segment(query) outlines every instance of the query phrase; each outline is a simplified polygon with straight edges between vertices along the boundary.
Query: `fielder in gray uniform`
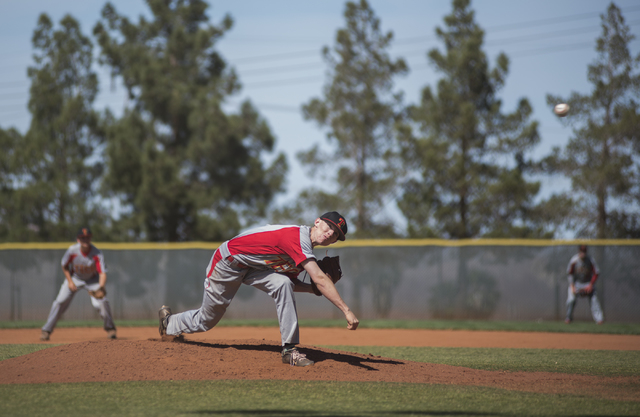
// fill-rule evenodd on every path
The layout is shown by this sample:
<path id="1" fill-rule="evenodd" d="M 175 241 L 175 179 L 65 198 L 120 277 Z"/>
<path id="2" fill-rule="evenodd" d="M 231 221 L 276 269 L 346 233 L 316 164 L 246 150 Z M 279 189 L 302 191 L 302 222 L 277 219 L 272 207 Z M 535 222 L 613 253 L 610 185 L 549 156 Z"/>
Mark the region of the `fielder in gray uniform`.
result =
<path id="1" fill-rule="evenodd" d="M 596 323 L 602 324 L 603 320 L 603 313 L 597 297 L 595 285 L 599 275 L 599 271 L 594 259 L 587 254 L 587 245 L 580 245 L 578 254 L 572 257 L 567 268 L 567 275 L 569 283 L 567 303 L 567 310 L 565 322 L 568 324 L 572 321 L 575 304 L 578 296 L 588 297 L 593 318 Z"/>
<path id="2" fill-rule="evenodd" d="M 109 339 L 116 339 L 116 328 L 113 321 L 109 303 L 106 296 L 99 299 L 90 293 L 100 289 L 104 290 L 107 278 L 107 267 L 102 252 L 91 243 L 92 234 L 89 228 L 83 228 L 78 231 L 77 238 L 77 243 L 69 247 L 63 256 L 61 261 L 62 269 L 66 279 L 62 284 L 59 292 L 52 305 L 47 322 L 41 329 L 41 340 L 48 341 L 59 319 L 69 306 L 74 296 L 78 290 L 86 290 L 90 295 L 92 305 L 101 315 Z"/>
<path id="3" fill-rule="evenodd" d="M 311 285 L 304 283 L 296 277 L 305 270 L 324 296 L 344 313 L 349 331 L 357 329 L 359 321 L 340 296 L 333 282 L 318 266 L 312 249 L 317 246 L 328 246 L 339 240 L 344 241 L 347 230 L 346 220 L 338 212 L 328 212 L 316 219 L 313 226 L 271 225 L 250 230 L 223 243 L 214 253 L 206 270 L 203 302 L 199 309 L 173 314 L 168 306 L 163 306 L 159 311 L 159 335 L 177 335 L 208 331 L 216 325 L 223 316 L 241 284 L 250 285 L 270 295 L 275 301 L 283 349 L 281 353 L 282 362 L 297 366 L 307 366 L 315 364 L 295 347 L 299 342 L 299 327 L 294 292 L 313 293 Z"/>

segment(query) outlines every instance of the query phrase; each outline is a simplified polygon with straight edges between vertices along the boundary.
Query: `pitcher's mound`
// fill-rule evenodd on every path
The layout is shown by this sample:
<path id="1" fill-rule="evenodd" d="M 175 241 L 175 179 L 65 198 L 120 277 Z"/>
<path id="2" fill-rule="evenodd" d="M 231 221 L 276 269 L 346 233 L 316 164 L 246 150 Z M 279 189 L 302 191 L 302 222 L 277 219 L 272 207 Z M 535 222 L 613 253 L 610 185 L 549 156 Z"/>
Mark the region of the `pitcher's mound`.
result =
<path id="1" fill-rule="evenodd" d="M 262 340 L 226 340 L 213 343 L 186 341 L 181 338 L 163 338 L 165 339 L 98 341 L 82 342 L 48 348 L 31 354 L 0 361 L 0 383 L 4 384 L 89 382 L 104 381 L 197 380 L 230 379 L 265 380 L 346 381 L 367 381 L 487 386 L 513 390 L 547 393 L 588 393 L 604 398 L 623 400 L 639 400 L 640 378 L 626 377 L 602 377 L 540 372 L 513 372 L 487 371 L 444 365 L 413 362 L 368 355 L 350 353 L 304 345 L 298 347 L 316 364 L 308 367 L 294 367 L 282 363 L 280 355 L 281 347 L 274 342 Z"/>

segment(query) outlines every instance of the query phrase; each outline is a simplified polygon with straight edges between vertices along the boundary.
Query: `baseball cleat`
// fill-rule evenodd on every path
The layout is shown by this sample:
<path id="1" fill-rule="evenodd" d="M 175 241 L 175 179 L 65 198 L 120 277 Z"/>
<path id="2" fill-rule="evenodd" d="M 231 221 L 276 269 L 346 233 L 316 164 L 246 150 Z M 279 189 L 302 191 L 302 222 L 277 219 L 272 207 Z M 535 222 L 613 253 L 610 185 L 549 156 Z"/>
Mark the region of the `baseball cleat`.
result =
<path id="1" fill-rule="evenodd" d="M 159 322 L 159 332 L 161 336 L 166 335 L 167 324 L 167 320 L 168 318 L 172 313 L 170 308 L 164 305 L 163 305 L 159 311 L 158 310 Z"/>
<path id="2" fill-rule="evenodd" d="M 307 358 L 305 354 L 300 353 L 296 347 L 288 349 L 284 349 L 281 353 L 282 362 L 290 364 L 292 366 L 297 366 L 301 367 L 313 365 L 315 362 Z"/>
<path id="3" fill-rule="evenodd" d="M 41 341 L 49 341 L 50 339 L 50 332 L 42 330 L 40 338 Z"/>
<path id="4" fill-rule="evenodd" d="M 115 339 L 117 338 L 116 331 L 115 329 L 112 329 L 107 331 L 107 335 L 109 339 Z"/>

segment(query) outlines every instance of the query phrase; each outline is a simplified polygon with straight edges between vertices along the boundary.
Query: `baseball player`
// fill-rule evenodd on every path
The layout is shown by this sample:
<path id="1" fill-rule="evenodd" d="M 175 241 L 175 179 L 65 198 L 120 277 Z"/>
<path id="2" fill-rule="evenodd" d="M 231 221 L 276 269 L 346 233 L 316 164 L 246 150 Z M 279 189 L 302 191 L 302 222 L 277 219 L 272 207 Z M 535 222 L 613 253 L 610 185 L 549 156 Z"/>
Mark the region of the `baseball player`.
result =
<path id="1" fill-rule="evenodd" d="M 66 279 L 62 284 L 58 294 L 52 305 L 47 322 L 41 329 L 41 341 L 48 341 L 59 319 L 69 306 L 76 292 L 82 289 L 89 292 L 92 304 L 99 312 L 104 322 L 104 327 L 109 339 L 116 339 L 116 328 L 113 321 L 109 303 L 106 297 L 105 285 L 107 278 L 107 269 L 102 252 L 91 243 L 92 234 L 89 228 L 83 228 L 78 231 L 77 238 L 77 243 L 69 247 L 62 258 L 61 265 Z"/>
<path id="2" fill-rule="evenodd" d="M 275 301 L 283 349 L 281 353 L 282 362 L 297 366 L 307 366 L 315 364 L 295 347 L 299 342 L 299 327 L 294 292 L 313 293 L 312 285 L 304 283 L 296 277 L 305 270 L 321 293 L 345 314 L 348 330 L 357 330 L 359 321 L 340 296 L 331 278 L 319 268 L 312 250 L 315 246 L 328 246 L 339 240 L 344 241 L 347 228 L 346 220 L 338 212 L 328 212 L 316 219 L 313 226 L 270 225 L 250 230 L 223 243 L 214 253 L 205 272 L 203 305 L 198 309 L 172 315 L 170 307 L 164 306 L 159 310 L 159 334 L 176 335 L 208 331 L 216 325 L 223 316 L 241 284 L 250 285 L 270 295 Z"/>
<path id="3" fill-rule="evenodd" d="M 597 298 L 595 283 L 598 278 L 599 271 L 594 259 L 587 254 L 587 245 L 580 245 L 578 254 L 572 257 L 567 268 L 567 275 L 569 283 L 567 303 L 567 310 L 565 322 L 568 324 L 572 321 L 574 307 L 578 296 L 588 296 L 593 318 L 596 323 L 602 324 L 603 320 L 603 313 Z"/>

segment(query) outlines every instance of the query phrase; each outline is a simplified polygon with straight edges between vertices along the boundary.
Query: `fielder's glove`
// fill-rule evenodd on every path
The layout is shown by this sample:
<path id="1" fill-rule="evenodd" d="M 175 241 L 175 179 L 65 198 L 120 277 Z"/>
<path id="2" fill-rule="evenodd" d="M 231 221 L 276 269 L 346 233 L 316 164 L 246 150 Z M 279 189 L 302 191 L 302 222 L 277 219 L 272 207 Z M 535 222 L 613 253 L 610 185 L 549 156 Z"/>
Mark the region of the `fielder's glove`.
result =
<path id="1" fill-rule="evenodd" d="M 329 276 L 334 284 L 340 280 L 342 276 L 342 272 L 339 261 L 339 256 L 330 257 L 326 256 L 321 260 L 317 260 L 317 264 L 324 273 Z M 311 284 L 313 292 L 318 296 L 321 296 L 322 294 L 311 278 Z"/>
<path id="2" fill-rule="evenodd" d="M 107 292 L 106 293 L 106 289 L 104 287 L 100 287 L 100 288 L 94 291 L 88 291 L 90 295 L 96 299 L 101 299 L 105 297 Z"/>
<path id="3" fill-rule="evenodd" d="M 584 288 L 577 291 L 577 295 L 582 297 L 589 296 L 592 292 L 593 291 L 592 289 L 590 290 L 586 288 Z"/>

